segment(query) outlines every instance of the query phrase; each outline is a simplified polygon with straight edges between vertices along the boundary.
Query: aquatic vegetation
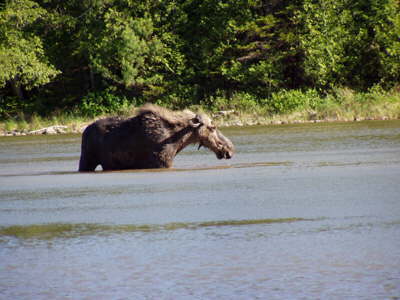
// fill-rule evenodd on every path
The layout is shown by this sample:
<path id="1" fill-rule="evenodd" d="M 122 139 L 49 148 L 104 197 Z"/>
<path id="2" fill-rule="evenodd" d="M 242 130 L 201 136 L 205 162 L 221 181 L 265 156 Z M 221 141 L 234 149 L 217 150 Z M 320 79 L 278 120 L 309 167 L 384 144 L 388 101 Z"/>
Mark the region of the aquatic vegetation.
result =
<path id="1" fill-rule="evenodd" d="M 128 225 L 85 224 L 66 224 L 60 223 L 50 224 L 20 225 L 5 227 L 0 227 L 0 236 L 9 236 L 24 239 L 40 239 L 47 240 L 57 238 L 73 238 L 86 235 L 102 235 L 123 233 L 136 232 L 152 232 L 171 231 L 183 229 L 187 229 L 194 230 L 206 227 L 235 226 L 254 225 L 264 225 L 280 223 L 288 223 L 306 221 L 313 221 L 313 219 L 295 218 L 281 218 L 279 219 L 230 220 L 186 223 L 181 223 L 177 222 L 164 224 L 150 224 Z"/>

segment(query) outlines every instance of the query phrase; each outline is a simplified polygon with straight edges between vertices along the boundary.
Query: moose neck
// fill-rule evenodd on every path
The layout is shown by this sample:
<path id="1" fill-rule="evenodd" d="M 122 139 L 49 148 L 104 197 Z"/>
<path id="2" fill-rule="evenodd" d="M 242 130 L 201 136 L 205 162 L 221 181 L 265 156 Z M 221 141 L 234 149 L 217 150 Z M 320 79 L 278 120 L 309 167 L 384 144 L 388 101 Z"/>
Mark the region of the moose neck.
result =
<path id="1" fill-rule="evenodd" d="M 166 168 L 172 167 L 175 156 L 183 149 L 188 145 L 197 141 L 193 129 L 189 127 L 185 127 L 172 132 L 171 136 L 163 141 L 163 150 L 157 155 L 160 163 L 158 167 L 168 167 Z"/>
<path id="2" fill-rule="evenodd" d="M 176 132 L 171 138 L 171 144 L 173 144 L 175 149 L 175 155 L 177 154 L 187 146 L 190 144 L 195 143 L 197 140 L 195 136 L 195 133 L 191 127 L 186 127 Z"/>

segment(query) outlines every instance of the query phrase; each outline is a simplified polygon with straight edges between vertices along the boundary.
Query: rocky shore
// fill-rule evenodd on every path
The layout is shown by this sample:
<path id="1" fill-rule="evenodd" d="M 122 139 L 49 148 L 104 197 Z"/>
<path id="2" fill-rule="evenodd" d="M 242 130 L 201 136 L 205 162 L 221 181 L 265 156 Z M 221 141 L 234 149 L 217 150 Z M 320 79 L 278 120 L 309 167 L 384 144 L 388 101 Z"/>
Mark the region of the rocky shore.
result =
<path id="1" fill-rule="evenodd" d="M 300 124 L 330 122 L 347 122 L 373 120 L 390 120 L 391 118 L 384 116 L 361 118 L 363 117 L 341 118 L 332 118 L 318 119 L 313 115 L 308 115 L 306 120 L 303 116 L 290 115 L 285 117 L 280 116 L 274 117 L 269 117 L 249 115 L 244 115 L 231 110 L 229 111 L 220 111 L 212 115 L 215 124 L 220 127 L 235 127 L 246 126 L 269 125 Z M 13 131 L 0 130 L 0 136 L 16 136 L 39 135 L 72 134 L 80 134 L 92 121 L 87 122 L 75 123 L 67 125 L 54 125 L 34 130 L 11 130 Z"/>
<path id="2" fill-rule="evenodd" d="M 87 124 L 83 126 L 79 127 L 75 126 L 59 125 L 53 125 L 48 127 L 42 128 L 35 130 L 30 131 L 26 130 L 18 130 L 6 131 L 0 132 L 0 136 L 17 136 L 38 135 L 52 135 L 59 134 L 74 133 L 78 134 L 83 132 L 84 128 L 86 128 Z"/>

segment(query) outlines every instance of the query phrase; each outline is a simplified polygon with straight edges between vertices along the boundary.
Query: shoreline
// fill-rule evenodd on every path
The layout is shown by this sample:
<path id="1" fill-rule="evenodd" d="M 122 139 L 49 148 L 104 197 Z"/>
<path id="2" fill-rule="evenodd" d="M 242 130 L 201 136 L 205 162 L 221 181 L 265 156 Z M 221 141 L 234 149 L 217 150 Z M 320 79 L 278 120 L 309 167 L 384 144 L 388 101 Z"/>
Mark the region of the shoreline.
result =
<path id="1" fill-rule="evenodd" d="M 210 114 L 215 124 L 219 127 L 225 128 L 234 127 L 259 126 L 268 126 L 294 124 L 304 124 L 346 122 L 378 121 L 400 120 L 398 118 L 393 118 L 386 116 L 364 117 L 342 118 L 307 119 L 301 118 L 294 118 L 290 115 L 286 116 L 276 116 L 272 117 L 258 116 L 238 116 L 233 112 L 228 114 L 224 111 L 221 111 L 215 114 Z M 56 124 L 32 130 L 21 129 L 9 130 L 0 129 L 0 137 L 23 136 L 48 135 L 71 134 L 81 134 L 88 125 L 99 119 L 107 117 L 108 116 L 98 116 L 100 117 L 89 120 L 73 122 L 70 124 Z"/>
<path id="2" fill-rule="evenodd" d="M 376 86 L 365 93 L 355 92 L 346 88 L 337 89 L 324 96 L 320 96 L 313 90 L 303 92 L 299 91 L 283 91 L 283 98 L 279 100 L 282 105 L 274 110 L 273 102 L 261 104 L 253 99 L 243 99 L 236 97 L 229 99 L 220 99 L 208 106 L 204 104 L 193 104 L 186 107 L 194 112 L 203 112 L 210 116 L 216 126 L 223 127 L 232 127 L 263 125 L 298 124 L 332 122 L 347 122 L 377 120 L 400 120 L 400 87 L 385 91 Z M 112 110 L 103 110 L 110 113 L 96 114 L 86 114 L 78 109 L 71 111 L 56 111 L 45 116 L 41 116 L 36 113 L 27 114 L 23 112 L 15 113 L 15 117 L 9 117 L 0 121 L 0 136 L 50 135 L 55 134 L 80 134 L 88 125 L 101 118 L 114 117 L 128 118 L 134 116 L 137 112 L 138 106 L 131 104 L 126 106 L 116 107 Z"/>

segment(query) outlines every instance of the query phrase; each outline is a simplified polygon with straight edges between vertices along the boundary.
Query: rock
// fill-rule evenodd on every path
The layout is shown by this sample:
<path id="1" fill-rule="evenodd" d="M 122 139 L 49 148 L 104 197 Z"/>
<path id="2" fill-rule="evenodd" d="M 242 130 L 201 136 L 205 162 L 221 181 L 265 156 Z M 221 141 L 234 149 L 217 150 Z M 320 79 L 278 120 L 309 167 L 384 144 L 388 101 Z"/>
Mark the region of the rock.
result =
<path id="1" fill-rule="evenodd" d="M 254 126 L 258 124 L 257 121 L 250 120 L 246 122 L 246 125 L 249 126 Z"/>
<path id="2" fill-rule="evenodd" d="M 309 120 L 316 120 L 318 115 L 317 116 L 317 112 L 312 110 L 308 112 L 308 116 Z"/>
<path id="3" fill-rule="evenodd" d="M 65 126 L 59 125 L 56 125 L 52 126 L 28 132 L 28 134 L 34 135 L 45 134 L 52 134 L 65 133 L 67 128 L 69 127 Z"/>
<path id="4" fill-rule="evenodd" d="M 217 114 L 219 115 L 226 116 L 235 112 L 234 110 L 224 110 L 226 111 L 221 110 L 223 111 L 218 111 Z"/>
<path id="5" fill-rule="evenodd" d="M 331 117 L 333 118 L 325 118 L 324 121 L 327 122 L 336 122 L 339 120 L 335 117 Z"/>
<path id="6" fill-rule="evenodd" d="M 56 134 L 58 133 L 56 129 L 53 127 L 49 127 L 48 129 L 47 127 L 43 133 L 44 134 Z"/>

